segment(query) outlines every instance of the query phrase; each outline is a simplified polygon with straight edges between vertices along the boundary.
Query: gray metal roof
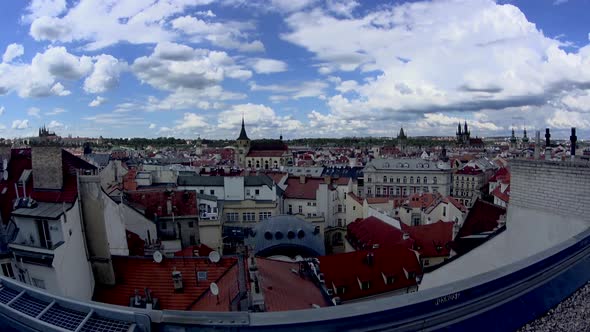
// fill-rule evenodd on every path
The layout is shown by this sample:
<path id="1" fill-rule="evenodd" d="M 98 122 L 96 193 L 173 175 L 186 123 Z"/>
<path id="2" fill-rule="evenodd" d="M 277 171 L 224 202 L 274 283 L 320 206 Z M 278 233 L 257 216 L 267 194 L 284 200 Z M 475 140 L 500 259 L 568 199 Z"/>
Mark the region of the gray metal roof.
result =
<path id="1" fill-rule="evenodd" d="M 55 203 L 37 202 L 37 206 L 33 208 L 20 208 L 11 213 L 16 216 L 29 217 L 40 217 L 50 219 L 58 219 L 63 213 L 71 208 L 72 204 L 68 203 Z"/>
<path id="2" fill-rule="evenodd" d="M 177 184 L 180 186 L 224 186 L 224 181 L 223 177 L 219 176 L 189 176 L 179 175 L 178 177 Z"/>
<path id="3" fill-rule="evenodd" d="M 244 185 L 247 186 L 261 186 L 265 185 L 269 187 L 270 188 L 272 188 L 273 184 L 273 182 L 271 178 L 266 175 L 262 174 L 263 175 L 251 176 L 245 176 L 244 179 Z"/>
<path id="4" fill-rule="evenodd" d="M 262 222 L 257 224 L 253 227 L 254 235 L 247 238 L 248 245 L 253 245 L 255 254 L 273 247 L 288 245 L 305 247 L 312 250 L 320 255 L 325 255 L 324 240 L 323 236 L 320 231 L 314 235 L 315 226 L 307 221 L 292 215 L 282 215 L 272 217 Z"/>
<path id="5" fill-rule="evenodd" d="M 196 195 L 198 199 L 201 199 L 213 201 L 217 201 L 217 197 L 213 195 L 202 194 L 197 192 Z"/>
<path id="6" fill-rule="evenodd" d="M 85 157 L 86 159 L 91 160 L 95 163 L 100 167 L 106 167 L 109 163 L 111 155 L 109 154 L 90 153 L 92 154 L 86 154 Z"/>

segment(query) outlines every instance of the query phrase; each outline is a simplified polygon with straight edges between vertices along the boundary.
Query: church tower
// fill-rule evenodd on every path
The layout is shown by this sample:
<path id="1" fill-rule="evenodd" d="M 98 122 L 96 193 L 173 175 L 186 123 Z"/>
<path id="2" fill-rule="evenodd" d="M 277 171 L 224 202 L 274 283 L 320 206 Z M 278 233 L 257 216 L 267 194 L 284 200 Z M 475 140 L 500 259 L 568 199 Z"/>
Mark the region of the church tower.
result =
<path id="1" fill-rule="evenodd" d="M 517 137 L 516 139 L 514 128 L 512 128 L 512 130 L 510 140 L 510 148 L 511 150 L 515 150 L 517 147 Z"/>
<path id="2" fill-rule="evenodd" d="M 523 132 L 522 145 L 522 149 L 530 147 L 529 146 L 529 138 L 527 137 L 527 133 L 526 128 L 524 128 Z"/>
<path id="3" fill-rule="evenodd" d="M 245 167 L 245 162 L 246 156 L 250 149 L 250 140 L 247 135 L 245 128 L 244 117 L 242 117 L 241 131 L 238 138 L 236 142 L 237 144 L 236 162 L 239 167 Z"/>
<path id="4" fill-rule="evenodd" d="M 402 153 L 406 153 L 407 147 L 407 137 L 403 129 L 403 127 L 401 127 L 400 131 L 397 137 L 397 139 L 398 145 Z"/>

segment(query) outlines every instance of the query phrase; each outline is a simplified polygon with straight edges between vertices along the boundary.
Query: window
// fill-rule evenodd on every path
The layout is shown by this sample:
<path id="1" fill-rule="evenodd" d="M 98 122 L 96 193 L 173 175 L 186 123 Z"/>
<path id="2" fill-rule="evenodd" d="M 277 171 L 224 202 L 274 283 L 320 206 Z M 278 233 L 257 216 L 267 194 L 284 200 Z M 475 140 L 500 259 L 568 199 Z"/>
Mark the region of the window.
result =
<path id="1" fill-rule="evenodd" d="M 188 223 L 188 227 L 191 228 L 195 227 L 194 226 L 194 222 L 193 221 L 189 221 Z"/>
<path id="2" fill-rule="evenodd" d="M 210 195 L 215 195 L 215 191 L 213 189 L 211 190 L 210 191 Z"/>
<path id="3" fill-rule="evenodd" d="M 400 196 L 400 191 L 401 193 L 400 188 L 400 187 L 396 187 L 396 196 Z"/>
<path id="4" fill-rule="evenodd" d="M 394 181 L 393 177 L 389 178 L 389 183 L 393 183 Z"/>
<path id="5" fill-rule="evenodd" d="M 367 195 L 370 196 L 372 195 L 372 191 L 371 188 L 367 188 Z"/>
<path id="6" fill-rule="evenodd" d="M 36 219 L 35 221 L 38 233 L 40 244 L 40 246 L 45 248 L 50 249 L 54 246 L 53 245 L 50 234 L 49 229 L 48 221 L 46 220 L 42 220 Z"/>
<path id="7" fill-rule="evenodd" d="M 403 183 L 407 183 L 407 178 L 405 175 L 403 178 Z"/>
<path id="8" fill-rule="evenodd" d="M 250 189 L 246 189 L 246 196 L 250 196 L 251 194 L 251 193 Z"/>
<path id="9" fill-rule="evenodd" d="M 239 213 L 235 212 L 230 212 L 226 213 L 226 221 L 229 222 L 238 222 L 239 220 Z"/>
<path id="10" fill-rule="evenodd" d="M 427 179 L 426 175 L 423 179 L 423 183 L 426 184 L 427 183 Z"/>
<path id="11" fill-rule="evenodd" d="M 344 286 L 338 286 L 336 287 L 335 288 L 335 294 L 344 294 L 346 291 L 346 287 Z"/>
<path id="12" fill-rule="evenodd" d="M 293 211 L 292 206 L 290 203 L 288 206 L 288 214 L 292 214 L 292 209 Z"/>
<path id="13" fill-rule="evenodd" d="M 2 272 L 4 276 L 9 277 L 14 279 L 15 278 L 11 263 L 4 263 L 0 265 L 2 266 Z"/>
<path id="14" fill-rule="evenodd" d="M 382 188 L 378 187 L 376 189 L 376 196 L 380 196 L 381 194 L 381 189 Z"/>
<path id="15" fill-rule="evenodd" d="M 202 189 L 200 190 L 199 191 L 200 194 L 204 194 L 204 189 Z"/>
<path id="16" fill-rule="evenodd" d="M 412 225 L 415 226 L 419 226 L 421 221 L 421 220 L 420 216 L 412 216 Z"/>
<path id="17" fill-rule="evenodd" d="M 209 278 L 208 277 L 207 271 L 198 271 L 197 273 L 197 277 L 198 281 L 205 281 Z"/>
<path id="18" fill-rule="evenodd" d="M 189 241 L 190 245 L 196 245 L 196 240 L 195 235 L 190 235 L 189 237 Z"/>
<path id="19" fill-rule="evenodd" d="M 45 289 L 45 285 L 44 281 L 40 279 L 32 278 L 32 282 L 33 286 L 43 289 Z"/>
<path id="20" fill-rule="evenodd" d="M 337 223 L 338 227 L 342 227 L 342 219 L 340 218 L 339 217 Z M 341 233 L 336 233 L 339 234 Z"/>
<path id="21" fill-rule="evenodd" d="M 436 175 L 433 179 L 433 183 L 436 184 L 437 184 L 437 179 Z"/>
<path id="22" fill-rule="evenodd" d="M 353 206 L 353 211 L 356 211 L 356 206 Z"/>
<path id="23" fill-rule="evenodd" d="M 414 178 L 412 175 L 410 178 L 410 182 L 411 184 L 414 183 Z"/>
<path id="24" fill-rule="evenodd" d="M 393 276 L 386 276 L 385 279 L 385 283 L 386 285 L 390 285 L 394 283 L 395 281 L 395 277 Z"/>
<path id="25" fill-rule="evenodd" d="M 437 193 L 438 191 L 438 187 L 432 187 L 432 191 L 433 193 Z"/>
<path id="26" fill-rule="evenodd" d="M 255 189 L 255 195 L 259 195 L 260 194 L 260 190 L 259 189 Z"/>
<path id="27" fill-rule="evenodd" d="M 243 221 L 246 222 L 255 222 L 256 220 L 256 216 L 255 212 L 245 212 L 241 215 L 243 215 Z"/>
<path id="28" fill-rule="evenodd" d="M 424 259 L 423 264 L 425 266 L 429 266 L 430 264 L 429 260 L 428 259 Z"/>
<path id="29" fill-rule="evenodd" d="M 347 193 L 345 191 L 344 196 L 345 201 L 347 197 Z"/>
<path id="30" fill-rule="evenodd" d="M 394 187 L 389 187 L 389 196 L 393 196 L 394 194 Z"/>
<path id="31" fill-rule="evenodd" d="M 307 206 L 311 206 L 311 202 L 307 202 Z"/>
<path id="32" fill-rule="evenodd" d="M 446 216 L 446 206 L 443 206 L 443 214 L 442 212 L 443 217 Z"/>
<path id="33" fill-rule="evenodd" d="M 301 213 L 299 214 L 303 213 L 302 205 L 299 205 L 298 208 L 298 213 Z"/>
<path id="34" fill-rule="evenodd" d="M 368 183 L 371 183 L 372 182 L 372 178 L 370 177 L 368 177 L 367 180 Z"/>
<path id="35" fill-rule="evenodd" d="M 272 213 L 270 212 L 259 212 L 259 220 L 262 221 L 267 219 L 271 217 L 272 215 Z"/>
<path id="36" fill-rule="evenodd" d="M 383 182 L 386 183 L 387 181 L 387 176 L 383 176 Z"/>
<path id="37" fill-rule="evenodd" d="M 424 193 L 428 193 L 429 192 L 428 187 L 423 187 L 423 191 Z"/>
<path id="38" fill-rule="evenodd" d="M 418 177 L 420 176 L 416 177 L 416 183 L 419 184 L 420 182 L 420 177 Z"/>
<path id="39" fill-rule="evenodd" d="M 342 213 L 343 212 L 343 208 L 341 204 L 338 205 L 338 211 L 337 209 L 338 213 Z"/>
<path id="40" fill-rule="evenodd" d="M 396 180 L 397 183 L 400 183 L 400 179 L 399 176 Z"/>
<path id="41" fill-rule="evenodd" d="M 370 287 L 370 281 L 361 281 L 360 284 L 360 289 L 363 290 L 368 290 Z"/>

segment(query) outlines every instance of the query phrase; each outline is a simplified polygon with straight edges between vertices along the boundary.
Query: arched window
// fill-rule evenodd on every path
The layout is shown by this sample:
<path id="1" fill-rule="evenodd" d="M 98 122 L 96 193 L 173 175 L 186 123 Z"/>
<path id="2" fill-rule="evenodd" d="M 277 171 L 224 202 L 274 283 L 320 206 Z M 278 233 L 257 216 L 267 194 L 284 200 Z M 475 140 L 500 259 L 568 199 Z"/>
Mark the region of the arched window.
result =
<path id="1" fill-rule="evenodd" d="M 418 183 L 419 185 L 420 181 L 420 177 L 418 176 L 416 179 L 416 183 Z"/>
<path id="2" fill-rule="evenodd" d="M 397 183 L 400 183 L 400 179 L 399 176 L 396 180 Z"/>
<path id="3" fill-rule="evenodd" d="M 407 178 L 405 175 L 403 178 L 403 183 L 407 183 Z"/>
<path id="4" fill-rule="evenodd" d="M 423 183 L 426 184 L 427 183 L 427 179 L 426 175 L 423 179 Z"/>
<path id="5" fill-rule="evenodd" d="M 383 182 L 386 183 L 387 181 L 387 176 L 383 176 Z"/>
<path id="6" fill-rule="evenodd" d="M 433 183 L 436 184 L 437 184 L 437 179 L 436 175 L 433 179 Z"/>
<path id="7" fill-rule="evenodd" d="M 412 175 L 410 178 L 410 183 L 413 184 L 414 182 L 414 178 Z"/>

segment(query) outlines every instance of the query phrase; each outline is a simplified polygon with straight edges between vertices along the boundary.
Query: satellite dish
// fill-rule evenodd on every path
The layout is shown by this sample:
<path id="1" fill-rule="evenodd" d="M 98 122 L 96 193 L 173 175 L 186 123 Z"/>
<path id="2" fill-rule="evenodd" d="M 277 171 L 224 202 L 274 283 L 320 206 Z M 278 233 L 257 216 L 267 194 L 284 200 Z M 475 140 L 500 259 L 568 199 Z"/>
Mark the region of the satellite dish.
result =
<path id="1" fill-rule="evenodd" d="M 161 263 L 163 259 L 163 256 L 160 251 L 155 251 L 153 254 L 153 260 L 157 263 Z"/>
<path id="2" fill-rule="evenodd" d="M 210 284 L 210 290 L 212 294 L 216 296 L 219 295 L 219 289 L 218 285 L 214 282 Z"/>
<path id="3" fill-rule="evenodd" d="M 214 263 L 215 263 L 219 262 L 221 258 L 220 254 L 216 251 L 211 251 L 209 255 L 209 260 Z"/>

